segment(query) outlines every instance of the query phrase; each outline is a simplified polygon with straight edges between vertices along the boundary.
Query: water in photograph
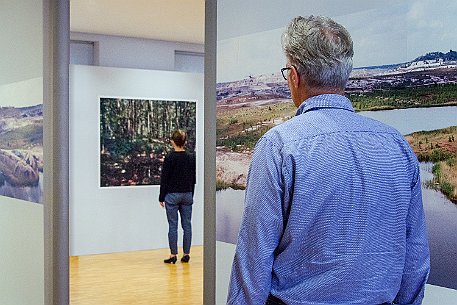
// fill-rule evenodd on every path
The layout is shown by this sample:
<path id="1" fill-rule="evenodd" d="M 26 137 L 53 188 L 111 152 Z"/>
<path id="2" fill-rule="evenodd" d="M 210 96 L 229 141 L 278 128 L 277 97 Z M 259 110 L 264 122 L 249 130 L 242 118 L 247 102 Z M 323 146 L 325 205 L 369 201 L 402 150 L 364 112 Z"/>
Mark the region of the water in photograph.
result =
<path id="1" fill-rule="evenodd" d="M 239 229 L 244 207 L 244 200 L 245 190 L 233 190 L 232 188 L 216 192 L 216 200 L 217 204 L 216 215 L 216 222 L 217 226 L 216 231 L 216 240 L 234 244 L 238 241 L 237 240 Z"/>
<path id="2" fill-rule="evenodd" d="M 359 112 L 361 115 L 378 120 L 397 129 L 401 134 L 406 135 L 418 131 L 425 131 L 439 129 L 457 125 L 457 106 L 450 106 L 446 107 L 418 108 L 401 109 L 380 111 L 369 111 Z"/>
<path id="3" fill-rule="evenodd" d="M 20 187 L 16 186 L 13 186 L 6 181 L 0 186 L 0 196 L 4 196 L 32 202 L 37 203 L 42 203 L 43 197 L 43 173 L 39 172 L 39 180 L 38 185 L 34 186 L 24 186 Z"/>
<path id="4" fill-rule="evenodd" d="M 431 258 L 431 270 L 428 282 L 434 285 L 457 289 L 457 240 L 456 236 L 457 228 L 457 205 L 448 200 L 441 192 L 425 186 L 426 182 L 433 178 L 432 169 L 433 163 L 421 163 L 422 194 L 428 232 Z"/>

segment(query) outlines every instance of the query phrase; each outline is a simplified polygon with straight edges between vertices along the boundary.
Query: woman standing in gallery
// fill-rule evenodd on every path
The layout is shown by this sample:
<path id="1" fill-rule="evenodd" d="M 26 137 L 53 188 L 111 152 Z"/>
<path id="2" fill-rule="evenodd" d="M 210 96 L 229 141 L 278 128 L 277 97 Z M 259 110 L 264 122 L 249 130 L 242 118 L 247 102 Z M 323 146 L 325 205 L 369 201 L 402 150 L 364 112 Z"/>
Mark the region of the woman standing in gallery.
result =
<path id="1" fill-rule="evenodd" d="M 167 218 L 169 226 L 168 238 L 171 254 L 168 259 L 164 259 L 164 263 L 176 263 L 178 251 L 177 244 L 178 216 L 178 211 L 181 218 L 181 224 L 183 231 L 183 250 L 184 254 L 180 261 L 186 263 L 190 261 L 190 251 L 192 234 L 191 221 L 193 198 L 194 188 L 196 181 L 196 174 L 195 155 L 186 151 L 185 144 L 187 136 L 185 131 L 178 129 L 173 132 L 171 138 L 171 143 L 174 150 L 166 156 L 162 170 L 159 200 L 161 207 L 166 209 Z"/>

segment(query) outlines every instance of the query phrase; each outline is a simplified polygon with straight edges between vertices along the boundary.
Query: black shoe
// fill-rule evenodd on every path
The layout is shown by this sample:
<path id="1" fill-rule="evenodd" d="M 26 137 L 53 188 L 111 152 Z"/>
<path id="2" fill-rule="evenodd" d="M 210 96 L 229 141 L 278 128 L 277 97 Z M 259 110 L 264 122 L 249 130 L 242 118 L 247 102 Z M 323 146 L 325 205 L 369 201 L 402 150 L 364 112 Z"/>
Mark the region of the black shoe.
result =
<path id="1" fill-rule="evenodd" d="M 169 258 L 164 260 L 164 263 L 173 264 L 175 264 L 177 260 L 177 257 L 175 256 L 173 256 Z"/>
<path id="2" fill-rule="evenodd" d="M 186 263 L 188 263 L 190 260 L 190 256 L 189 255 L 185 255 L 181 258 L 181 262 Z"/>

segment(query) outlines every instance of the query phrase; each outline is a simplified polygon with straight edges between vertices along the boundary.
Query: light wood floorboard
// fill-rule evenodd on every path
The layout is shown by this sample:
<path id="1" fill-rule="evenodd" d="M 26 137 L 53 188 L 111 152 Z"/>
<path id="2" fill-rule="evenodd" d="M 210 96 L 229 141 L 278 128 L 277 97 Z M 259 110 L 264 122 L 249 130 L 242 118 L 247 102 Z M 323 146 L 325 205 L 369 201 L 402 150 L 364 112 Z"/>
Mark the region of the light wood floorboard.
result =
<path id="1" fill-rule="evenodd" d="M 194 246 L 191 250 L 191 259 L 189 264 L 180 263 L 180 257 L 175 265 L 163 263 L 163 259 L 168 257 L 169 253 L 168 249 L 142 251 L 70 257 L 70 305 L 121 305 L 172 304 L 201 305 L 203 297 L 203 246 Z"/>

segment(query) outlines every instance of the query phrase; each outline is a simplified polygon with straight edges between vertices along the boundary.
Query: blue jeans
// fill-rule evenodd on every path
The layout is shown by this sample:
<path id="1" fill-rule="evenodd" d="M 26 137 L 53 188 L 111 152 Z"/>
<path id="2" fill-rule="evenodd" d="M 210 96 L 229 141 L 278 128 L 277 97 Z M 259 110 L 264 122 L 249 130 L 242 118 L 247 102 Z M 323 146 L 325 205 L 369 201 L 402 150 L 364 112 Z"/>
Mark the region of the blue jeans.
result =
<path id="1" fill-rule="evenodd" d="M 168 193 L 165 197 L 165 204 L 168 222 L 169 226 L 168 237 L 171 254 L 178 254 L 177 241 L 178 219 L 178 210 L 181 218 L 181 224 L 183 231 L 183 250 L 185 254 L 189 254 L 190 252 L 192 233 L 191 222 L 193 198 L 192 192 L 188 192 L 184 193 Z"/>

